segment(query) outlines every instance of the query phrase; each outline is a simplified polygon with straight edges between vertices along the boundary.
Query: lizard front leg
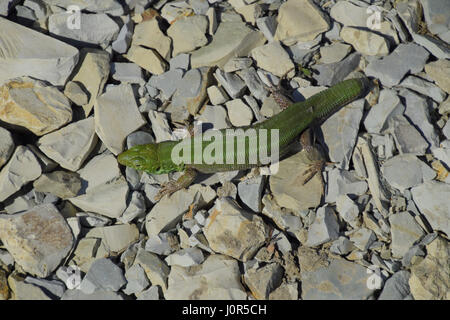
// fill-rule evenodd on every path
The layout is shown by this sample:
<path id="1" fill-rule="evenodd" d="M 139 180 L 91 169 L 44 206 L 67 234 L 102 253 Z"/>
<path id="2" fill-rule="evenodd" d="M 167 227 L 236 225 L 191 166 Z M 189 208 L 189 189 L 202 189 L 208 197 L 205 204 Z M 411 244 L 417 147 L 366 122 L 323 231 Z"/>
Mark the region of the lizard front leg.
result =
<path id="1" fill-rule="evenodd" d="M 176 180 L 172 180 L 168 182 L 163 184 L 157 195 L 155 196 L 155 200 L 158 201 L 163 197 L 166 195 L 170 195 L 177 191 L 188 187 L 195 179 L 197 175 L 197 171 L 195 169 L 191 168 L 187 168 L 184 172 L 184 174 Z"/>

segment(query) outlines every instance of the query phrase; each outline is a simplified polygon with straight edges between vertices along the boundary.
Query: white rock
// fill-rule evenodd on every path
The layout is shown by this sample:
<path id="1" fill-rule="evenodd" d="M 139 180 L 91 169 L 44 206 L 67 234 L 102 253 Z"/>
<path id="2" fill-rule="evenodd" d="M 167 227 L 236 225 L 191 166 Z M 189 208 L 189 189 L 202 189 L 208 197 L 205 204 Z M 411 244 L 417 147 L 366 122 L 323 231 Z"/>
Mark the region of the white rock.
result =
<path id="1" fill-rule="evenodd" d="M 47 81 L 55 85 L 64 85 L 78 61 L 78 50 L 71 46 L 41 33 L 12 22 L 4 18 L 0 17 L 0 29 L 2 32 L 0 35 L 0 71 L 0 84 L 9 79 L 24 76 L 28 76 Z"/>
<path id="2" fill-rule="evenodd" d="M 97 136 L 94 129 L 94 117 L 90 117 L 73 123 L 59 130 L 46 135 L 42 137 L 38 140 L 38 148 L 46 155 L 68 170 L 75 171 L 79 169 L 97 142 Z"/>
<path id="3" fill-rule="evenodd" d="M 124 143 L 127 136 L 145 124 L 145 121 L 139 112 L 131 85 L 127 84 L 123 84 L 108 89 L 105 93 L 98 97 L 94 107 L 95 115 L 95 130 L 99 137 L 110 151 L 116 155 L 123 151 Z"/>
<path id="4" fill-rule="evenodd" d="M 116 158 L 111 154 L 107 153 L 103 153 L 94 157 L 81 169 L 78 172 L 81 178 L 87 182 L 87 186 L 85 190 L 87 192 L 112 180 L 121 176 L 121 174 Z"/>
<path id="5" fill-rule="evenodd" d="M 24 146 L 18 146 L 7 164 L 0 170 L 0 201 L 3 201 L 20 189 L 23 186 L 27 183 L 36 179 L 41 175 L 41 167 L 37 159 L 30 149 Z"/>

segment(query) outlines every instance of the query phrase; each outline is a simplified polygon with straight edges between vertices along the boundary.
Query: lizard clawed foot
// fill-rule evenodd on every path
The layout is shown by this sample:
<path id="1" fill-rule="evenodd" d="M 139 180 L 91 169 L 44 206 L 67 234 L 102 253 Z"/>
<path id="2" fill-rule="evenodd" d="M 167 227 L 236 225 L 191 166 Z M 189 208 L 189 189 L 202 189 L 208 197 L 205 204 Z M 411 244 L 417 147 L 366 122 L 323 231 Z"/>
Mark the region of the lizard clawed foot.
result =
<path id="1" fill-rule="evenodd" d="M 164 197 L 165 195 L 169 195 L 169 196 L 175 192 L 183 188 L 183 187 L 178 184 L 177 181 L 173 180 L 163 184 L 161 188 L 155 197 L 155 200 L 158 201 Z"/>
<path id="2" fill-rule="evenodd" d="M 326 163 L 325 161 L 321 160 L 317 160 L 312 163 L 308 164 L 308 168 L 303 172 L 303 181 L 301 181 L 301 184 L 304 185 L 310 181 L 316 174 L 321 173 L 322 169 Z"/>

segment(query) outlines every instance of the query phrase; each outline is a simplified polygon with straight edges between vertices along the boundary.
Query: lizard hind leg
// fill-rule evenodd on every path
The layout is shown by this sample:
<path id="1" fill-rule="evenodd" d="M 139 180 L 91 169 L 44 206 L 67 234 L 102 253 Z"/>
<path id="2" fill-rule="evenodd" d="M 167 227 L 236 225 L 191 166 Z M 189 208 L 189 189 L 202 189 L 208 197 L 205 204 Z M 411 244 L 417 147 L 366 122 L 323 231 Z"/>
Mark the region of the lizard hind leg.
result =
<path id="1" fill-rule="evenodd" d="M 182 176 L 180 177 L 176 180 L 172 180 L 168 182 L 163 184 L 157 195 L 155 196 L 155 200 L 158 201 L 164 197 L 164 196 L 169 195 L 169 196 L 175 192 L 184 188 L 187 188 L 195 179 L 197 175 L 197 174 L 196 170 L 191 168 L 187 168 Z"/>

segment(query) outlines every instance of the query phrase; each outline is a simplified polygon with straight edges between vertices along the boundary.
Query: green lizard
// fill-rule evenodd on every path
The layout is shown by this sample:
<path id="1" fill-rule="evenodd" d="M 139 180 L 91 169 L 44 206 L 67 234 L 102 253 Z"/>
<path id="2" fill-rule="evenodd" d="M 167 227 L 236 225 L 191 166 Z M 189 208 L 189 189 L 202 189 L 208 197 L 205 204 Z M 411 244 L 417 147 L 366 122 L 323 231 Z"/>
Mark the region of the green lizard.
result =
<path id="1" fill-rule="evenodd" d="M 216 148 L 210 153 L 217 161 L 212 163 L 203 160 L 204 151 L 211 149 L 211 145 L 216 138 L 209 140 L 195 136 L 181 140 L 186 145 L 190 145 L 188 161 L 174 161 L 173 152 L 180 141 L 166 141 L 143 145 L 137 145 L 118 155 L 118 162 L 123 165 L 152 174 L 160 174 L 181 171 L 186 172 L 178 180 L 169 182 L 162 187 L 156 199 L 188 186 L 195 180 L 197 172 L 212 173 L 222 171 L 243 170 L 262 165 L 261 148 L 268 156 L 272 150 L 278 150 L 279 157 L 286 155 L 295 139 L 308 127 L 323 120 L 343 106 L 366 95 L 371 86 L 371 82 L 366 78 L 358 78 L 343 81 L 330 88 L 316 94 L 305 101 L 294 103 L 287 108 L 271 118 L 251 126 L 240 127 L 241 131 L 230 133 L 235 139 L 231 148 L 226 148 L 226 139 L 231 137 L 227 129 L 214 130 L 223 137 L 222 149 Z M 250 138 L 244 133 L 249 129 L 255 129 L 258 143 L 254 144 L 250 143 Z M 272 139 L 272 129 L 277 129 L 278 139 Z M 259 129 L 267 129 L 264 137 L 259 133 L 265 131 Z M 198 141 L 200 148 L 194 146 Z M 194 161 L 201 158 L 201 161 Z"/>

